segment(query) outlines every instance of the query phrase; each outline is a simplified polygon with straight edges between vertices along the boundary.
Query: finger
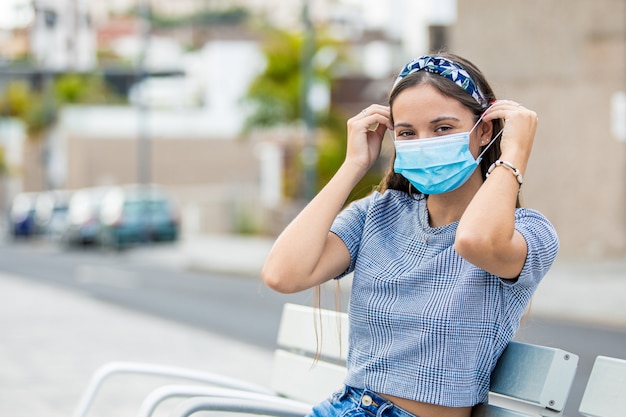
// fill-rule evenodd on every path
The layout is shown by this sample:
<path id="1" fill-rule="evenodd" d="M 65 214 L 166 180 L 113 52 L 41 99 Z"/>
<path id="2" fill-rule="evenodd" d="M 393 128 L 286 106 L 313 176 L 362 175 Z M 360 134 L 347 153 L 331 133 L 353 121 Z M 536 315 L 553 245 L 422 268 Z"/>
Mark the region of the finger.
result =
<path id="1" fill-rule="evenodd" d="M 390 107 L 377 104 L 373 104 L 361 110 L 360 114 L 364 116 L 369 115 L 376 113 L 381 114 L 387 114 L 387 116 L 389 112 L 389 108 Z"/>
<path id="2" fill-rule="evenodd" d="M 513 111 L 524 110 L 528 110 L 517 102 L 510 100 L 497 100 L 491 102 L 489 108 L 484 112 L 483 119 L 484 121 L 488 121 L 500 118 L 506 119 L 507 115 L 511 115 Z"/>
<path id="3" fill-rule="evenodd" d="M 370 131 L 376 131 L 380 125 L 384 125 L 387 128 L 391 128 L 390 113 L 387 107 L 374 108 L 370 107 L 362 110 L 356 118 L 363 121 L 366 125 L 366 129 Z"/>
<path id="4" fill-rule="evenodd" d="M 521 107 L 521 104 L 510 100 L 499 100 L 492 102 L 490 106 L 485 112 L 486 113 L 497 111 L 506 110 L 510 110 L 515 109 Z"/>

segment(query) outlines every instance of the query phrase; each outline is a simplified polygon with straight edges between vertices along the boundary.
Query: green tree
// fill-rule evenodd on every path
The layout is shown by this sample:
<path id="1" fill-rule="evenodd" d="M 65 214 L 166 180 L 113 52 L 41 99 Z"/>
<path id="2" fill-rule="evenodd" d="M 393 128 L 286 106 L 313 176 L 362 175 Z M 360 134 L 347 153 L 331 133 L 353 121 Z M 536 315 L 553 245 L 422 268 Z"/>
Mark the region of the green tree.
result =
<path id="1" fill-rule="evenodd" d="M 28 111 L 30 104 L 31 94 L 27 84 L 23 82 L 13 82 L 8 85 L 6 90 L 0 100 L 0 112 L 3 117 L 7 117 L 24 118 Z"/>
<path id="2" fill-rule="evenodd" d="M 0 96 L 0 114 L 4 117 L 15 117 L 20 119 L 24 122 L 31 137 L 36 138 L 55 123 L 58 110 L 63 104 L 104 104 L 125 103 L 124 98 L 112 92 L 99 75 L 91 74 L 77 74 L 69 73 L 43 83 L 44 87 L 40 90 L 35 90 L 29 87 L 27 83 L 22 81 L 11 82 Z"/>
<path id="3" fill-rule="evenodd" d="M 80 74 L 70 73 L 57 78 L 53 84 L 54 90 L 54 98 L 60 105 L 67 104 L 119 104 L 126 103 L 126 99 L 118 94 L 113 92 L 106 84 L 101 76 L 97 74 Z"/>
<path id="4" fill-rule="evenodd" d="M 301 111 L 302 65 L 302 48 L 304 39 L 301 34 L 278 31 L 274 31 L 268 35 L 264 43 L 264 51 L 266 62 L 265 70 L 250 84 L 247 96 L 248 102 L 252 104 L 253 112 L 247 119 L 247 127 L 269 127 L 293 124 L 302 118 Z M 323 74 L 316 74 L 317 77 Z M 327 79 L 331 78 L 326 75 Z"/>
<path id="5" fill-rule="evenodd" d="M 247 128 L 268 128 L 285 125 L 295 125 L 303 120 L 302 108 L 303 58 L 304 34 L 279 31 L 274 31 L 267 36 L 264 46 L 266 65 L 264 70 L 251 84 L 246 98 L 253 110 L 246 122 Z M 337 170 L 343 161 L 346 149 L 346 121 L 348 116 L 337 110 L 331 103 L 330 111 L 315 113 L 316 137 L 316 145 L 318 156 L 316 171 L 317 175 L 316 189 L 320 190 Z M 341 44 L 328 37 L 319 37 L 316 42 L 313 63 L 313 79 L 332 88 L 334 76 L 334 69 L 342 63 Z M 298 195 L 299 178 L 302 168 L 298 155 L 299 149 L 287 148 L 288 164 L 285 174 L 285 196 L 294 197 Z M 373 169 L 355 188 L 349 200 L 365 196 L 380 182 L 382 169 Z M 320 57 L 334 55 L 335 59 L 329 59 L 322 65 L 317 65 Z"/>

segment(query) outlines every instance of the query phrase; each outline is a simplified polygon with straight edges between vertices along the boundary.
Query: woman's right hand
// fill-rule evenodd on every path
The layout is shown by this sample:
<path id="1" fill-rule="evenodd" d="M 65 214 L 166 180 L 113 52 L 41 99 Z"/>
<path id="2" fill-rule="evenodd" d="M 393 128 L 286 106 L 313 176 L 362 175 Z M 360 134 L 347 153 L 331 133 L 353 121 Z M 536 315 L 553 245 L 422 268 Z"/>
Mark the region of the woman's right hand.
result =
<path id="1" fill-rule="evenodd" d="M 345 163 L 349 164 L 355 167 L 364 175 L 379 157 L 386 129 L 393 130 L 391 123 L 389 107 L 376 104 L 373 104 L 348 120 L 347 125 L 348 130 L 347 149 Z"/>

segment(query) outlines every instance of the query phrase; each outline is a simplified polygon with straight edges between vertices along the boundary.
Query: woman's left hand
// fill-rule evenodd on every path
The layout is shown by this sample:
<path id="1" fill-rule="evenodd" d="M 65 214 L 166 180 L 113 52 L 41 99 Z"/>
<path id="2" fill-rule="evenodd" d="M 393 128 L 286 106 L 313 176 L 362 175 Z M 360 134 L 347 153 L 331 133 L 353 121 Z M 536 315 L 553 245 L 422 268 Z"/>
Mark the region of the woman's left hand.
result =
<path id="1" fill-rule="evenodd" d="M 514 159 L 521 165 L 525 165 L 530 155 L 538 123 L 538 117 L 536 113 L 516 102 L 509 100 L 496 100 L 484 114 L 483 121 L 488 121 L 498 119 L 504 119 L 504 129 L 502 133 L 500 146 L 502 155 L 502 159 Z"/>

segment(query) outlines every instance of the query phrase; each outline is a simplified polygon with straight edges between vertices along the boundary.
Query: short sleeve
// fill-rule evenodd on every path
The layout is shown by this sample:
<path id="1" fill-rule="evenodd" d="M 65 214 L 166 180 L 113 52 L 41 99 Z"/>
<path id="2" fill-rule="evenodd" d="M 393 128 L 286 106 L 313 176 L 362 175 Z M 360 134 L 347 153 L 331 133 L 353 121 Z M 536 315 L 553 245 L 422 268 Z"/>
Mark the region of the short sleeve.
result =
<path id="1" fill-rule="evenodd" d="M 345 244 L 349 251 L 351 260 L 349 268 L 340 276 L 348 274 L 354 270 L 356 261 L 360 246 L 363 232 L 368 210 L 374 195 L 369 196 L 353 202 L 340 213 L 332 224 L 330 231 L 338 236 Z"/>
<path id="2" fill-rule="evenodd" d="M 521 208 L 516 211 L 516 228 L 522 235 L 526 241 L 528 250 L 526 260 L 519 278 L 515 285 L 520 286 L 529 287 L 533 291 L 551 267 L 557 255 L 559 248 L 559 240 L 555 229 L 546 217 L 536 211 L 531 209 Z"/>

